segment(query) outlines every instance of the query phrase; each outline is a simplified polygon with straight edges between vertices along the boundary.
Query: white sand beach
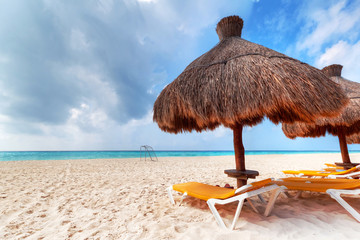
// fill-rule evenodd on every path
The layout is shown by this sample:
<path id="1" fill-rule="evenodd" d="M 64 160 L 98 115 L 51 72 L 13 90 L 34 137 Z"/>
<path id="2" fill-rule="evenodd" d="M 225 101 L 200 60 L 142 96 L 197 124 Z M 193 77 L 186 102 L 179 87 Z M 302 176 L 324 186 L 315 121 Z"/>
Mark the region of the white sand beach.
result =
<path id="1" fill-rule="evenodd" d="M 311 239 L 359 239 L 360 223 L 353 218 L 335 201 L 325 194 L 305 193 L 300 199 L 288 199 L 282 194 L 277 201 L 273 211 L 268 218 L 253 212 L 248 206 L 244 207 L 234 231 L 225 230 L 218 227 L 206 203 L 190 197 L 186 198 L 181 206 L 171 206 L 165 188 L 172 184 L 190 181 L 196 181 L 215 185 L 236 184 L 235 179 L 228 178 L 222 171 L 234 168 L 234 156 L 229 156 L 216 157 L 162 157 L 156 162 L 133 159 L 118 159 L 51 161 L 32 161 L 0 162 L 0 239 L 227 239 Z M 273 177 L 282 177 L 281 169 L 319 169 L 327 162 L 331 163 L 339 161 L 341 158 L 340 154 L 255 155 L 246 156 L 247 169 L 259 170 L 260 174 L 257 180 Z M 220 208 L 220 213 L 225 219 L 226 224 L 230 224 L 237 204 L 230 204 Z M 346 198 L 356 209 L 360 209 L 360 196 L 356 198 Z M 360 154 L 351 154 L 352 162 L 360 162 Z M 176 200 L 181 197 L 178 193 Z"/>

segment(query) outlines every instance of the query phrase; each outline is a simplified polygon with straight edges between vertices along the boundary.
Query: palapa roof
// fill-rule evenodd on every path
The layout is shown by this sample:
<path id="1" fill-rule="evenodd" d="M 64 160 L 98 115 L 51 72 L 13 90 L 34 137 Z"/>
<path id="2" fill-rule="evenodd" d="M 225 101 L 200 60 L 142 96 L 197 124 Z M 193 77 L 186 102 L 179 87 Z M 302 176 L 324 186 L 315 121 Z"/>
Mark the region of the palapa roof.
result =
<path id="1" fill-rule="evenodd" d="M 321 116 L 335 116 L 347 101 L 346 97 L 337 84 L 329 80 L 321 71 L 304 63 L 258 44 L 253 43 L 241 38 L 241 34 L 243 23 L 242 19 L 237 16 L 231 16 L 221 20 L 218 24 L 216 30 L 219 36 L 220 42 L 210 50 L 195 60 L 171 83 L 165 87 L 158 97 L 154 105 L 154 112 L 153 119 L 162 130 L 175 133 L 194 130 L 199 131 L 213 129 L 220 125 L 232 128 L 238 124 L 251 126 L 261 122 L 264 117 L 268 117 L 273 123 L 301 121 L 312 121 Z"/>
<path id="2" fill-rule="evenodd" d="M 332 118 L 321 118 L 317 119 L 314 123 L 309 124 L 305 123 L 283 124 L 282 127 L 283 131 L 287 137 L 291 138 L 300 137 L 314 137 L 325 136 L 326 132 L 328 132 L 333 135 L 337 136 L 340 129 L 344 134 L 348 136 L 360 132 L 360 83 L 355 82 L 347 80 L 341 77 L 341 71 L 343 66 L 335 64 L 326 67 L 322 69 L 323 72 L 329 76 L 330 76 L 331 80 L 339 84 L 342 88 L 350 100 L 349 104 L 342 110 L 341 114 L 336 117 Z"/>

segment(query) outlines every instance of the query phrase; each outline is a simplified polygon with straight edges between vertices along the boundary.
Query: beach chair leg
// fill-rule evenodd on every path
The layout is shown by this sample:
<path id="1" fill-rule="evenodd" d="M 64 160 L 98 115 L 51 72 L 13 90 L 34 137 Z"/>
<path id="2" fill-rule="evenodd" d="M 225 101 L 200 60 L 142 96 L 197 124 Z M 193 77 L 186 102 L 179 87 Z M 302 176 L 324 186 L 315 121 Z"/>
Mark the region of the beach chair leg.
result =
<path id="1" fill-rule="evenodd" d="M 235 215 L 232 222 L 230 229 L 233 230 L 239 217 L 245 200 L 258 195 L 262 193 L 275 190 L 275 194 L 274 192 L 272 199 L 269 201 L 273 206 L 276 199 L 276 198 L 279 194 L 285 187 L 280 187 L 276 185 L 270 185 L 272 186 L 263 187 L 265 188 L 255 190 L 251 192 L 244 193 L 240 195 L 235 196 L 231 198 L 223 200 L 217 199 L 208 199 L 207 203 L 217 222 L 219 226 L 225 229 L 227 228 L 225 224 L 215 206 L 215 204 L 220 204 L 222 205 L 238 201 L 238 204 Z M 272 208 L 273 207 L 269 207 L 268 214 Z M 252 201 L 248 201 L 249 203 Z"/>
<path id="2" fill-rule="evenodd" d="M 251 207 L 254 211 L 255 212 L 259 214 L 259 212 L 252 200 L 248 198 L 247 201 L 247 202 Z"/>
<path id="3" fill-rule="evenodd" d="M 360 194 L 360 189 L 352 190 L 340 190 L 330 189 L 325 192 L 327 193 L 349 212 L 359 223 L 360 221 L 360 213 L 357 211 L 352 207 L 340 196 L 341 194 L 348 195 L 356 195 Z"/>
<path id="4" fill-rule="evenodd" d="M 208 205 L 216 220 L 216 221 L 221 228 L 227 229 L 227 228 L 224 222 L 215 206 L 215 204 L 226 204 L 227 201 L 220 200 L 216 199 L 209 199 L 207 202 Z M 240 197 L 242 198 L 238 199 L 238 204 L 235 215 L 232 222 L 231 227 L 228 229 L 233 230 L 235 226 L 240 214 L 244 203 L 245 197 Z"/>
<path id="5" fill-rule="evenodd" d="M 293 198 L 296 199 L 300 198 L 303 191 L 300 190 L 298 191 L 297 192 Z"/>
<path id="6" fill-rule="evenodd" d="M 262 203 L 266 204 L 267 203 L 264 198 L 263 198 L 261 194 L 259 194 L 258 197 Z"/>
<path id="7" fill-rule="evenodd" d="M 173 190 L 172 186 L 171 186 L 167 188 L 168 195 L 170 199 L 170 202 L 174 205 L 175 203 L 174 198 L 172 194 L 172 188 Z M 184 199 L 187 195 L 187 193 L 184 193 L 181 198 L 180 203 L 179 201 L 179 206 L 180 206 Z"/>
<path id="8" fill-rule="evenodd" d="M 276 200 L 281 192 L 283 192 L 286 187 L 282 186 L 278 188 L 273 190 L 270 198 L 267 205 L 266 209 L 264 213 L 264 216 L 268 217 L 274 207 L 274 205 L 276 201 Z"/>
<path id="9" fill-rule="evenodd" d="M 292 198 L 297 199 L 301 197 L 303 191 L 299 190 L 300 191 L 297 191 L 296 195 Z"/>
<path id="10" fill-rule="evenodd" d="M 215 206 L 216 202 L 216 199 L 209 199 L 207 202 L 208 205 L 211 211 L 214 216 L 216 221 L 220 227 L 226 229 L 226 226 L 221 217 Z"/>
<path id="11" fill-rule="evenodd" d="M 239 201 L 235 215 L 231 226 L 230 230 L 233 230 L 236 224 L 237 220 L 239 217 L 241 210 L 243 206 L 244 200 L 246 199 L 243 199 L 239 200 Z M 257 212 L 258 212 L 256 208 L 255 207 L 256 211 Z"/>
<path id="12" fill-rule="evenodd" d="M 285 194 L 287 198 L 292 198 L 292 196 L 286 191 L 282 192 Z"/>
<path id="13" fill-rule="evenodd" d="M 168 195 L 170 199 L 170 201 L 174 206 L 175 202 L 172 194 L 172 186 L 171 186 L 167 188 Z"/>
<path id="14" fill-rule="evenodd" d="M 182 196 L 180 202 L 179 201 L 179 206 L 180 206 L 187 195 L 186 191 Z"/>
<path id="15" fill-rule="evenodd" d="M 298 190 L 294 196 L 290 195 L 290 193 L 286 191 L 283 191 L 283 192 L 286 196 L 286 197 L 290 198 L 297 199 L 301 196 L 302 192 L 301 190 Z"/>

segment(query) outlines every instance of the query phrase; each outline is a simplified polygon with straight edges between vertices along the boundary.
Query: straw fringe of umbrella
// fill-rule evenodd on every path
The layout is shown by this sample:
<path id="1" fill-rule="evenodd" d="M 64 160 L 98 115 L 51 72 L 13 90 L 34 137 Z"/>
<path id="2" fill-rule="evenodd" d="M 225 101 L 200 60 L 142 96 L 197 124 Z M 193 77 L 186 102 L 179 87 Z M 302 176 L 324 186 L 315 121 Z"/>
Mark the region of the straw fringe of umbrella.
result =
<path id="1" fill-rule="evenodd" d="M 346 139 L 347 144 L 359 144 L 360 142 L 360 135 L 358 134 L 352 134 L 354 135 L 347 136 Z"/>

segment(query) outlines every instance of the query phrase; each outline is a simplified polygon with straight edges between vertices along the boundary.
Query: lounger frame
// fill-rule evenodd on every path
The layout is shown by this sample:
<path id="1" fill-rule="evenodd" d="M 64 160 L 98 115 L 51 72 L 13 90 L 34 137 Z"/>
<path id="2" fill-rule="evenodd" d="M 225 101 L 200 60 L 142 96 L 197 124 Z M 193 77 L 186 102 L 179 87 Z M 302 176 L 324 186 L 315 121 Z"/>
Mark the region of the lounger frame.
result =
<path id="1" fill-rule="evenodd" d="M 360 222 L 360 213 L 357 211 L 344 200 L 341 196 L 342 195 L 360 195 L 360 189 L 348 190 L 341 190 L 333 189 L 329 189 L 325 192 L 328 194 L 342 206 L 348 212 L 359 222 Z"/>
<path id="2" fill-rule="evenodd" d="M 340 196 L 343 195 L 349 195 L 353 196 L 356 195 L 360 195 L 360 190 L 359 188 L 349 189 L 336 189 L 328 188 L 324 193 L 328 194 L 329 196 L 335 200 L 353 217 L 359 222 L 360 222 L 360 213 L 356 210 Z M 318 192 L 323 192 L 321 191 L 317 191 L 305 190 L 300 187 L 296 189 L 292 188 L 291 191 L 293 191 L 294 190 L 298 192 L 294 198 L 298 198 L 303 191 Z M 276 179 L 278 185 L 286 187 L 286 182 L 282 179 Z M 288 191 L 284 191 L 285 195 L 289 197 L 289 198 L 293 198 L 286 192 Z M 284 185 L 283 185 L 278 181 L 284 182 Z M 311 181 L 310 178 L 309 181 Z"/>
<path id="3" fill-rule="evenodd" d="M 246 192 L 245 191 L 253 186 L 250 184 L 238 188 L 235 192 L 235 194 L 242 193 L 226 199 L 218 199 L 212 198 L 207 200 L 207 203 L 216 221 L 221 228 L 227 229 L 227 228 L 224 222 L 215 206 L 217 204 L 223 205 L 234 202 L 238 202 L 237 208 L 231 225 L 228 229 L 232 230 L 234 229 L 244 204 L 245 199 L 248 199 L 249 204 L 253 208 L 255 212 L 259 213 L 255 206 L 252 204 L 251 197 L 257 196 L 263 201 L 264 201 L 260 194 L 267 192 L 271 192 L 271 195 L 267 204 L 264 214 L 264 216 L 268 216 L 271 212 L 274 206 L 276 200 L 278 196 L 286 187 L 280 187 L 274 184 L 268 186 L 262 187 L 258 189 Z M 176 204 L 175 203 L 172 193 L 173 189 L 171 185 L 167 190 L 168 191 L 168 195 L 172 204 Z M 180 205 L 182 201 L 187 195 L 186 191 L 182 196 L 180 203 Z"/>

